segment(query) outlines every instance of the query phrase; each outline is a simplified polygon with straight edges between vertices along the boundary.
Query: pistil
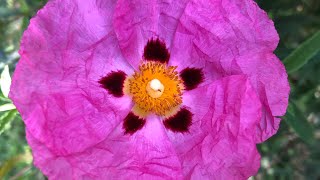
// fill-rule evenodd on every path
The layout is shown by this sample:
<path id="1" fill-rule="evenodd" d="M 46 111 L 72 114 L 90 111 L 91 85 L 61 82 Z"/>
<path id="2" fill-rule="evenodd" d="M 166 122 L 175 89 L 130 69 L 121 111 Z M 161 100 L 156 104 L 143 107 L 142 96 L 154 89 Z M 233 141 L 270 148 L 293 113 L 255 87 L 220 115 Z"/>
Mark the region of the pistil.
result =
<path id="1" fill-rule="evenodd" d="M 161 97 L 164 92 L 164 88 L 165 88 L 163 84 L 157 79 L 154 79 L 149 82 L 148 83 L 146 87 L 146 90 L 149 95 L 153 98 L 157 98 Z"/>

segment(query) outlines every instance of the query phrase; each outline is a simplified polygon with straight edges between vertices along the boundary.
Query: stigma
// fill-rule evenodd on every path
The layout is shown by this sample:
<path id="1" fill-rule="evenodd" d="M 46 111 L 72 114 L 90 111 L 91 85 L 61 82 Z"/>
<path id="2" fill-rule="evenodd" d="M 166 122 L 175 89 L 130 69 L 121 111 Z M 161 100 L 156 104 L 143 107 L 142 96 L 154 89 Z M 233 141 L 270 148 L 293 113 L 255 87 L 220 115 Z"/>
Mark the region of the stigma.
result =
<path id="1" fill-rule="evenodd" d="M 158 79 L 154 79 L 147 83 L 146 89 L 147 93 L 153 98 L 160 98 L 162 95 L 164 91 L 164 86 Z"/>

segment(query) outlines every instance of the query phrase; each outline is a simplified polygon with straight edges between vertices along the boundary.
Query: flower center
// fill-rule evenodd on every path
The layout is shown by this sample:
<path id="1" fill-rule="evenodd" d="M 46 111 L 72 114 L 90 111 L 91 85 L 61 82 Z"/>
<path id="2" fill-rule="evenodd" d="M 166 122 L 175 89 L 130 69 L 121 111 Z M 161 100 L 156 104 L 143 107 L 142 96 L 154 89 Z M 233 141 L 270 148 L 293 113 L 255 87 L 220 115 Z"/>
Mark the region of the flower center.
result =
<path id="1" fill-rule="evenodd" d="M 126 79 L 124 88 L 124 92 L 132 96 L 132 98 L 139 110 L 134 111 L 142 116 L 149 113 L 154 113 L 158 115 L 165 116 L 169 114 L 179 106 L 182 102 L 182 91 L 184 88 L 182 80 L 178 77 L 178 72 L 175 71 L 177 67 L 173 66 L 167 66 L 166 64 L 157 62 L 148 62 L 139 66 L 139 72 L 137 71 L 130 77 Z"/>

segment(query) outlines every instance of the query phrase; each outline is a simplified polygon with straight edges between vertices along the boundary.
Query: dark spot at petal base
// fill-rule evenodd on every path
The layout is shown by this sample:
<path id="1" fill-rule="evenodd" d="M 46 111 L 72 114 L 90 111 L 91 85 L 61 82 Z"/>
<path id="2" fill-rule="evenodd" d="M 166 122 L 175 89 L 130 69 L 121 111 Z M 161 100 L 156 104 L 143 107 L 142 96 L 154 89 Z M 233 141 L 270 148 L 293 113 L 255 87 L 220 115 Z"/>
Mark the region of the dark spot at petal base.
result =
<path id="1" fill-rule="evenodd" d="M 174 132 L 188 132 L 190 125 L 191 127 L 192 122 L 192 118 L 193 114 L 188 110 L 186 108 L 182 108 L 178 113 L 173 116 L 169 118 L 164 120 L 164 124 L 167 129 L 169 129 Z"/>
<path id="2" fill-rule="evenodd" d="M 204 77 L 203 73 L 201 69 L 193 68 L 185 68 L 184 70 L 180 72 L 180 76 L 183 81 L 184 85 L 186 90 L 191 90 L 196 88 L 199 84 L 203 82 Z"/>
<path id="3" fill-rule="evenodd" d="M 123 96 L 123 89 L 125 78 L 126 78 L 126 74 L 125 73 L 121 71 L 117 71 L 117 72 L 112 71 L 104 77 L 99 80 L 99 82 L 101 85 L 101 87 L 105 88 L 109 93 L 116 97 L 120 97 Z"/>
<path id="4" fill-rule="evenodd" d="M 126 116 L 125 120 L 124 118 L 123 129 L 125 130 L 125 134 L 131 134 L 131 135 L 133 134 L 144 126 L 145 122 L 146 122 L 145 119 L 143 119 L 137 116 L 131 112 Z"/>
<path id="5" fill-rule="evenodd" d="M 166 47 L 165 43 L 161 41 L 157 38 L 155 41 L 154 39 L 148 40 L 147 44 L 144 49 L 144 53 L 143 55 L 145 60 L 150 61 L 157 61 L 162 63 L 166 63 L 169 61 L 170 55 Z"/>

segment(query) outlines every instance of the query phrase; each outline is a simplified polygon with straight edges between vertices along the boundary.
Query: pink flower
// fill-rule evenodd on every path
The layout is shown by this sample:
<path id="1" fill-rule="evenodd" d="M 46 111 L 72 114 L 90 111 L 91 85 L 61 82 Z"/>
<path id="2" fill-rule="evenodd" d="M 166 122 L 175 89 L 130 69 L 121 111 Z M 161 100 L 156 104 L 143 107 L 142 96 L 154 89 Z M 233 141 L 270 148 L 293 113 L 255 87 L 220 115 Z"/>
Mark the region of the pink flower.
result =
<path id="1" fill-rule="evenodd" d="M 272 21 L 268 17 L 252 0 L 206 0 L 152 1 L 133 0 L 129 1 L 87 0 L 51 0 L 31 21 L 23 36 L 20 53 L 21 57 L 14 75 L 10 96 L 21 114 L 26 126 L 27 139 L 33 151 L 35 165 L 51 179 L 208 179 L 245 179 L 256 173 L 260 165 L 260 157 L 255 145 L 270 137 L 277 131 L 281 117 L 285 113 L 288 102 L 289 87 L 284 66 L 273 53 L 277 45 L 279 39 Z"/>

